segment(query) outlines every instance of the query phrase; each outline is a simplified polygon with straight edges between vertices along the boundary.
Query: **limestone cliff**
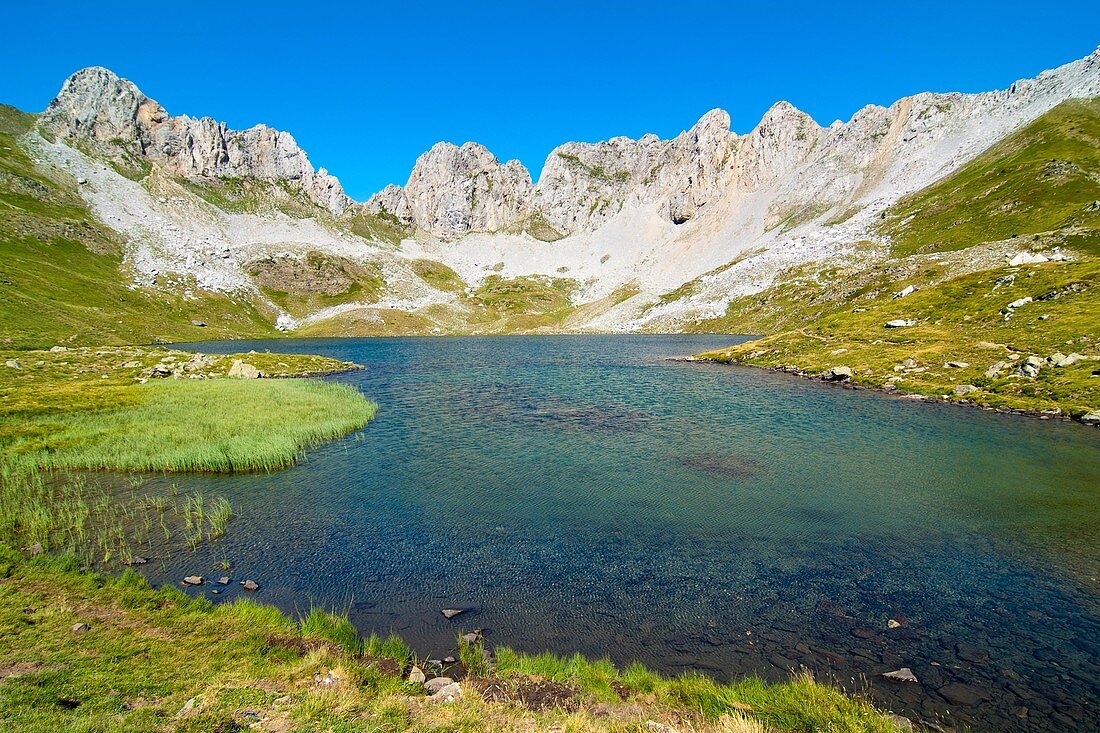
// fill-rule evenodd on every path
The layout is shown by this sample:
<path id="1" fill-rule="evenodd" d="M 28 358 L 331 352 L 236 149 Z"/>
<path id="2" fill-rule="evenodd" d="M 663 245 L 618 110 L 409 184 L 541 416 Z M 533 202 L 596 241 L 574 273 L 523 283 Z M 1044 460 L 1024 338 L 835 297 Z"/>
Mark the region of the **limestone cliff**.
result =
<path id="1" fill-rule="evenodd" d="M 167 173 L 191 180 L 230 178 L 250 178 L 284 183 L 335 215 L 342 213 L 351 203 L 337 179 L 322 169 L 316 171 L 290 134 L 259 125 L 244 131 L 233 130 L 211 118 L 173 117 L 157 102 L 147 97 L 132 83 L 101 67 L 90 67 L 77 72 L 68 78 L 41 118 L 41 126 L 58 137 L 81 144 L 110 159 L 131 163 L 142 158 L 159 163 Z"/>

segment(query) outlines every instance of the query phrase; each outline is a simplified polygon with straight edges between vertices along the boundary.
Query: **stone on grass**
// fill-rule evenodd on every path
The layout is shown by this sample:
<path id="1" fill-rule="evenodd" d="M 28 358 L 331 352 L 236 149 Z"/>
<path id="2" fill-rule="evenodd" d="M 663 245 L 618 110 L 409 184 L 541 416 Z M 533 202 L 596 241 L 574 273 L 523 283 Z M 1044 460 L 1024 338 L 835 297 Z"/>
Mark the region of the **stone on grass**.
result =
<path id="1" fill-rule="evenodd" d="M 1019 308 L 1027 304 L 1032 302 L 1032 298 L 1029 296 L 1014 301 L 1007 304 L 1006 308 L 1010 310 Z"/>
<path id="2" fill-rule="evenodd" d="M 954 387 L 953 391 L 956 396 L 965 396 L 980 391 L 979 388 L 974 385 L 968 384 L 962 384 Z"/>
<path id="3" fill-rule="evenodd" d="M 463 691 L 460 683 L 453 682 L 431 695 L 430 700 L 434 702 L 450 703 L 462 697 Z"/>
<path id="4" fill-rule="evenodd" d="M 447 677 L 435 677 L 425 682 L 424 686 L 428 693 L 433 695 L 455 681 L 451 678 Z"/>
<path id="5" fill-rule="evenodd" d="M 893 299 L 903 298 L 913 293 L 916 289 L 913 285 L 909 285 L 902 290 L 897 292 L 893 294 Z"/>
<path id="6" fill-rule="evenodd" d="M 87 632 L 91 630 L 91 626 L 84 622 L 75 624 L 71 628 L 72 632 L 77 633 L 83 633 Z"/>
<path id="7" fill-rule="evenodd" d="M 408 681 L 415 684 L 423 684 L 426 680 L 426 675 L 419 667 L 414 665 L 410 671 L 408 678 Z"/>
<path id="8" fill-rule="evenodd" d="M 917 683 L 918 679 L 909 667 L 904 667 L 895 671 L 883 673 L 882 677 L 888 680 L 905 683 Z"/>
<path id="9" fill-rule="evenodd" d="M 909 319 L 893 319 L 884 324 L 884 328 L 901 328 L 915 325 L 916 321 Z"/>
<path id="10" fill-rule="evenodd" d="M 1033 378 L 1037 376 L 1045 361 L 1033 355 L 1026 358 L 1021 364 L 1017 371 L 1017 375 Z"/>
<path id="11" fill-rule="evenodd" d="M 647 720 L 644 725 L 645 730 L 651 733 L 678 733 L 677 729 L 673 728 L 673 727 L 661 722 L 651 720 Z"/>
<path id="12" fill-rule="evenodd" d="M 44 550 L 43 546 L 39 543 L 36 542 L 30 546 L 25 549 L 29 556 L 33 557 L 38 555 L 43 554 Z"/>
<path id="13" fill-rule="evenodd" d="M 984 376 L 991 379 L 999 377 L 1001 373 L 1008 367 L 1008 363 L 1004 361 L 998 361 L 993 364 L 985 371 Z"/>
<path id="14" fill-rule="evenodd" d="M 254 366 L 248 363 L 238 359 L 234 359 L 228 373 L 229 377 L 245 379 L 258 379 L 264 376 L 262 372 Z"/>
<path id="15" fill-rule="evenodd" d="M 1028 264 L 1035 264 L 1044 263 L 1048 261 L 1047 257 L 1041 254 L 1033 254 L 1026 252 L 1021 252 L 1012 257 L 1009 262 L 1009 266 L 1016 266 Z"/>
<path id="16" fill-rule="evenodd" d="M 13 369 L 22 369 L 22 365 L 19 359 L 11 359 L 4 362 L 6 366 Z"/>
<path id="17" fill-rule="evenodd" d="M 851 368 L 846 366 L 836 366 L 828 369 L 822 374 L 822 378 L 827 381 L 831 381 L 836 382 L 850 380 L 853 376 L 853 372 Z"/>
<path id="18" fill-rule="evenodd" d="M 969 367 L 969 363 L 961 361 L 949 361 L 944 364 L 944 368 L 954 368 L 963 369 Z"/>

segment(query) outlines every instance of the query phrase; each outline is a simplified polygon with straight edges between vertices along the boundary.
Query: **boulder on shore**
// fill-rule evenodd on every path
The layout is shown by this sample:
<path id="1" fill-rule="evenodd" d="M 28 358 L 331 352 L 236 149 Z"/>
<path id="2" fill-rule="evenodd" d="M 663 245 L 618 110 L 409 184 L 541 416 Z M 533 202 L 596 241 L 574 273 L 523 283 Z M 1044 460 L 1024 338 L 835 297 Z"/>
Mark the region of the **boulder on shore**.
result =
<path id="1" fill-rule="evenodd" d="M 853 377 L 853 372 L 851 368 L 846 366 L 836 366 L 828 369 L 822 374 L 822 380 L 835 382 L 846 381 Z"/>
<path id="2" fill-rule="evenodd" d="M 238 359 L 234 359 L 228 373 L 229 377 L 245 379 L 256 379 L 261 378 L 265 375 L 254 366 L 248 363 Z"/>

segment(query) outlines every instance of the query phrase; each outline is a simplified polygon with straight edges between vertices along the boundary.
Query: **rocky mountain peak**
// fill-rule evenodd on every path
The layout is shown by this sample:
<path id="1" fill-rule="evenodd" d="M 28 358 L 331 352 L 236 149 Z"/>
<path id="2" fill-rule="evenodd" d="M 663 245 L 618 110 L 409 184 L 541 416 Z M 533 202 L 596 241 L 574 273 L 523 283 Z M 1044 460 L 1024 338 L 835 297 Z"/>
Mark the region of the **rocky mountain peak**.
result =
<path id="1" fill-rule="evenodd" d="M 59 93 L 51 102 L 42 116 L 42 124 L 64 138 L 79 139 L 106 144 L 115 141 L 140 144 L 143 130 L 163 122 L 167 117 L 165 110 L 156 102 L 147 98 L 133 83 L 102 67 L 89 67 L 72 74 L 64 83 Z"/>
<path id="2" fill-rule="evenodd" d="M 368 201 L 368 210 L 376 212 L 383 210 L 408 223 L 412 223 L 444 240 L 452 240 L 471 232 L 501 230 L 517 222 L 528 214 L 532 203 L 533 187 L 529 171 L 517 160 L 501 164 L 485 146 L 471 142 L 458 146 L 448 142 L 440 142 L 418 158 L 404 188 L 390 187 Z"/>
<path id="3" fill-rule="evenodd" d="M 141 158 L 161 165 L 168 174 L 200 182 L 204 179 L 241 178 L 287 182 L 314 203 L 339 216 L 351 203 L 337 180 L 323 169 L 315 170 L 290 134 L 261 125 L 242 131 L 233 130 L 211 118 L 171 117 L 159 103 L 147 97 L 131 82 L 102 67 L 90 67 L 77 72 L 68 78 L 41 118 L 41 127 L 63 139 L 77 141 L 107 159 L 130 163 Z"/>

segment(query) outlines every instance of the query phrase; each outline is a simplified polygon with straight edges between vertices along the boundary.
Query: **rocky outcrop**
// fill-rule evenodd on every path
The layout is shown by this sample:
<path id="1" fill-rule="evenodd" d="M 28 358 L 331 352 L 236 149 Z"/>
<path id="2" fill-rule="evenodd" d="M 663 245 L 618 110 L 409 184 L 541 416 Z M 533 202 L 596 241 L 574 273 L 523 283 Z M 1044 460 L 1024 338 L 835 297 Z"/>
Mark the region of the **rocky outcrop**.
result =
<path id="1" fill-rule="evenodd" d="M 1013 85 L 1009 90 L 972 95 L 923 93 L 900 100 L 889 107 L 870 105 L 858 111 L 849 122 L 822 128 L 810 116 L 784 101 L 774 105 L 748 135 L 731 133 L 729 115 L 720 109 L 706 113 L 695 126 L 668 141 L 649 134 L 637 139 L 617 137 L 599 143 L 566 143 L 551 152 L 534 187 L 518 161 L 501 166 L 482 146 L 439 144 L 419 159 L 406 187 L 389 186 L 367 205 L 376 213 L 385 212 L 441 239 L 452 240 L 468 232 L 503 230 L 527 216 L 538 215 L 559 232 L 572 234 L 595 231 L 624 210 L 655 213 L 672 224 L 684 224 L 721 199 L 730 215 L 744 196 L 767 190 L 768 200 L 758 231 L 791 226 L 828 215 L 852 211 L 883 188 L 893 197 L 926 185 L 1063 99 L 1100 95 L 1100 50 L 1086 58 Z"/>
<path id="2" fill-rule="evenodd" d="M 446 240 L 452 240 L 471 232 L 501 231 L 525 217 L 531 210 L 533 188 L 529 171 L 517 160 L 501 164 L 483 145 L 467 143 L 459 147 L 449 143 L 438 143 L 416 161 L 408 182 L 404 189 L 391 185 L 369 200 L 366 207 L 370 213 L 389 213 L 405 224 L 413 224 Z"/>
<path id="3" fill-rule="evenodd" d="M 77 72 L 68 78 L 41 118 L 40 124 L 43 129 L 65 140 L 74 141 L 104 157 L 126 163 L 144 159 L 157 163 L 169 174 L 195 181 L 206 179 L 243 178 L 283 182 L 332 214 L 339 215 L 351 204 L 337 179 L 323 169 L 315 170 L 292 136 L 261 125 L 240 132 L 210 118 L 173 117 L 157 102 L 147 97 L 132 83 L 101 67 L 90 67 Z"/>

